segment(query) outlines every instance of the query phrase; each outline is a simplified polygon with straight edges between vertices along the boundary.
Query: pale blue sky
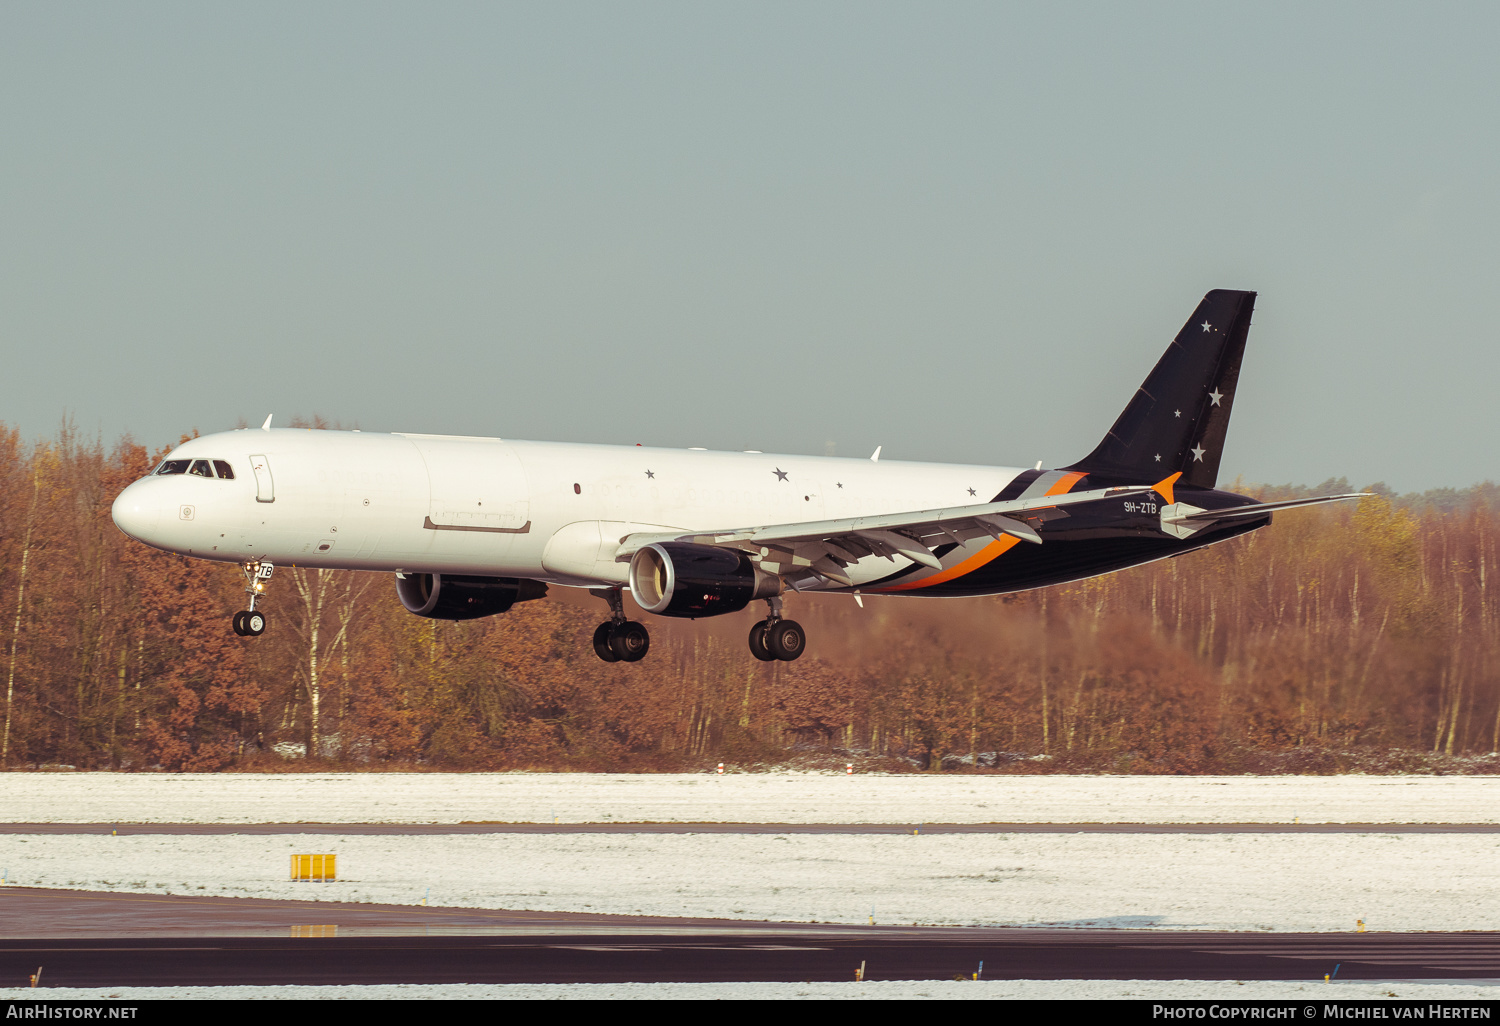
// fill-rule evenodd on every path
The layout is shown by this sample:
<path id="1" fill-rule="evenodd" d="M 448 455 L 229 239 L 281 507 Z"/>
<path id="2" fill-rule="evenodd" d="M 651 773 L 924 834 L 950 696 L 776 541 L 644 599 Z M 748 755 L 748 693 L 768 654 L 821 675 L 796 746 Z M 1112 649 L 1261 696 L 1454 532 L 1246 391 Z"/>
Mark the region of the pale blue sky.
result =
<path id="1" fill-rule="evenodd" d="M 0 24 L 0 419 L 41 437 L 69 411 L 83 429 L 160 444 L 183 432 L 315 413 L 362 428 L 821 453 L 832 441 L 840 454 L 1012 464 L 1065 464 L 1092 449 L 1204 291 L 1221 286 L 1261 292 L 1222 471 L 1261 482 L 1384 481 L 1402 491 L 1500 478 L 1496 303 L 1500 231 L 1500 6 L 1492 4 L 645 4 L 61 4 L 5 2 Z"/>

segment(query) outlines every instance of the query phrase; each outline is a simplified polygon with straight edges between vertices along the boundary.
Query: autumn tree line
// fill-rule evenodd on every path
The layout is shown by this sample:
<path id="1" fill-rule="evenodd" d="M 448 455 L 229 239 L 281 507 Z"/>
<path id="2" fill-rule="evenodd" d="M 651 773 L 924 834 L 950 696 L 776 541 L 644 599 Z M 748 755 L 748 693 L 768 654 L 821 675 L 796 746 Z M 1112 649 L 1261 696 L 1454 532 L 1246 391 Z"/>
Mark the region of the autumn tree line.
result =
<path id="1" fill-rule="evenodd" d="M 856 762 L 865 768 L 984 772 L 1153 772 L 1497 771 L 1500 732 L 1500 490 L 1493 485 L 1398 497 L 1378 485 L 1373 499 L 1278 514 L 1272 528 L 1197 553 L 1070 586 L 1006 597 L 946 600 L 790 595 L 787 610 L 809 630 L 809 652 L 797 663 L 758 663 L 744 640 L 758 609 L 694 623 L 651 618 L 652 650 L 642 663 L 603 663 L 588 642 L 606 607 L 585 593 L 561 589 L 503 615 L 459 624 L 416 618 L 401 609 L 390 575 L 280 568 L 263 603 L 272 627 L 262 638 L 236 637 L 229 620 L 246 600 L 239 568 L 165 554 L 124 538 L 109 519 L 112 499 L 161 457 L 128 440 L 110 447 L 65 428 L 40 444 L 0 427 L 0 670 L 4 675 L 0 767 L 137 770 L 438 769 L 667 770 Z M 1264 499 L 1351 490 L 1339 480 L 1314 489 L 1235 487 Z"/>

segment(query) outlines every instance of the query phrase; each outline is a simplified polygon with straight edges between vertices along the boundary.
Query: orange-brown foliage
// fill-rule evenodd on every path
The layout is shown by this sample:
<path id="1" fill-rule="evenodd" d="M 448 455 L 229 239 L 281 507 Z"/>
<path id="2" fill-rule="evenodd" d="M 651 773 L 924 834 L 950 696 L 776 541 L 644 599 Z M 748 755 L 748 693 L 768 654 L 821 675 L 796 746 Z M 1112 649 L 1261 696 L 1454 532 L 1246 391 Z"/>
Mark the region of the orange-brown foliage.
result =
<path id="1" fill-rule="evenodd" d="M 1491 769 L 1500 740 L 1500 491 L 1493 486 L 1283 513 L 1272 528 L 1200 553 L 1065 587 L 1008 597 L 942 600 L 791 596 L 788 610 L 808 628 L 810 653 L 794 664 L 756 662 L 744 642 L 757 610 L 697 623 L 651 619 L 652 652 L 641 664 L 602 663 L 588 640 L 605 609 L 595 599 L 564 589 L 498 617 L 456 624 L 407 616 L 386 576 L 283 569 L 264 600 L 272 630 L 259 640 L 235 637 L 228 619 L 244 602 L 239 569 L 161 553 L 125 539 L 108 519 L 111 499 L 150 464 L 142 446 L 87 443 L 66 426 L 55 439 L 28 448 L 15 432 L 0 427 L 0 668 L 4 678 L 4 765 L 193 770 L 328 766 L 649 770 L 818 758 L 935 770 L 1182 772 L 1454 768 Z M 282 760 L 297 745 L 307 760 Z"/>

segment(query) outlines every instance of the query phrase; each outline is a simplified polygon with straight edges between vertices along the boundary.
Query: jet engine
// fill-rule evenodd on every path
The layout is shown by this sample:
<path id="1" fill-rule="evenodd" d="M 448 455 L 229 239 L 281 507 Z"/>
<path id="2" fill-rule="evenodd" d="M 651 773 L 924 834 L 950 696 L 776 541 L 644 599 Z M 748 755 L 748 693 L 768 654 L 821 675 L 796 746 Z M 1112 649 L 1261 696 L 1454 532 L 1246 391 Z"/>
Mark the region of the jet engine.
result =
<path id="1" fill-rule="evenodd" d="M 781 590 L 780 578 L 757 569 L 745 553 L 692 543 L 664 542 L 646 545 L 635 553 L 630 563 L 629 582 L 635 601 L 646 611 L 666 616 L 693 618 L 713 616 L 739 611 L 753 600 L 778 595 Z"/>
<path id="2" fill-rule="evenodd" d="M 468 620 L 506 612 L 517 602 L 542 598 L 548 592 L 545 584 L 529 579 L 414 573 L 396 576 L 397 595 L 407 611 L 426 618 L 449 620 Z"/>

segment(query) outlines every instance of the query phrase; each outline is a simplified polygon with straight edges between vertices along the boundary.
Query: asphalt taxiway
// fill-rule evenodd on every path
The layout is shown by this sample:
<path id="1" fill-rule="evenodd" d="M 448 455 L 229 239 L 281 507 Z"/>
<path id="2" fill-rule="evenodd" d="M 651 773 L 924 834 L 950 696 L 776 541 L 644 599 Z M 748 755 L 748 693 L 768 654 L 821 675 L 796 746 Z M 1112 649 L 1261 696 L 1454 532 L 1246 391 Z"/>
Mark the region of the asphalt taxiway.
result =
<path id="1" fill-rule="evenodd" d="M 68 891 L 9 886 L 0 889 L 0 979 L 23 983 L 41 965 L 45 985 L 82 987 L 271 984 L 848 981 L 862 964 L 867 979 L 950 979 L 982 972 L 985 979 L 1130 979 L 1323 980 L 1500 979 L 1500 933 L 1224 933 L 1124 930 L 858 926 L 651 917 Z"/>

